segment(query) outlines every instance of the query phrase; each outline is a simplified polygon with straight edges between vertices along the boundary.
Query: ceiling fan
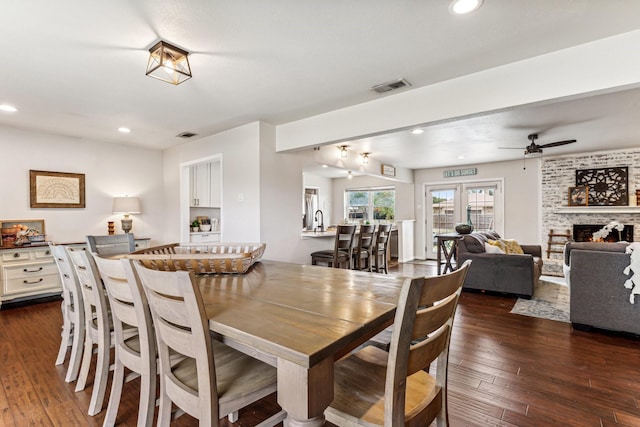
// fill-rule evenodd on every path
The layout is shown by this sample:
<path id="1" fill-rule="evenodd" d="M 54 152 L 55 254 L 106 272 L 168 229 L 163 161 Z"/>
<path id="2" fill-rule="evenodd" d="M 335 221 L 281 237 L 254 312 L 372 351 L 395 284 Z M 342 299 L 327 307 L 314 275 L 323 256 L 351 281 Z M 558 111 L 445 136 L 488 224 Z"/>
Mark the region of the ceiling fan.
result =
<path id="1" fill-rule="evenodd" d="M 570 140 L 558 141 L 540 145 L 535 143 L 538 138 L 538 134 L 529 134 L 528 139 L 532 142 L 528 146 L 524 147 L 524 154 L 526 155 L 533 154 L 542 153 L 544 148 L 548 148 L 560 146 L 577 142 L 576 140 Z M 502 148 L 518 148 L 516 147 L 499 147 Z"/>

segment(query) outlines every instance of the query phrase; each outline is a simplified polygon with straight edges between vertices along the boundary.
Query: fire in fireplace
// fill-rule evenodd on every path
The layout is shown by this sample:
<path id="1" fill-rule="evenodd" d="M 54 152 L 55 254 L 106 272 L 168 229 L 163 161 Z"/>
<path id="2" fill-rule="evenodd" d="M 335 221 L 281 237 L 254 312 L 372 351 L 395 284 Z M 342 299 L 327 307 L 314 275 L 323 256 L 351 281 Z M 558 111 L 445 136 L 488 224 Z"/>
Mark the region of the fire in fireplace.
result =
<path id="1" fill-rule="evenodd" d="M 573 224 L 573 239 L 577 242 L 589 242 L 593 241 L 592 235 L 603 228 L 605 224 L 598 225 L 584 224 Z M 624 230 L 620 231 L 615 229 L 603 240 L 607 242 L 613 242 L 622 241 L 633 242 L 633 233 L 634 225 L 625 225 Z"/>

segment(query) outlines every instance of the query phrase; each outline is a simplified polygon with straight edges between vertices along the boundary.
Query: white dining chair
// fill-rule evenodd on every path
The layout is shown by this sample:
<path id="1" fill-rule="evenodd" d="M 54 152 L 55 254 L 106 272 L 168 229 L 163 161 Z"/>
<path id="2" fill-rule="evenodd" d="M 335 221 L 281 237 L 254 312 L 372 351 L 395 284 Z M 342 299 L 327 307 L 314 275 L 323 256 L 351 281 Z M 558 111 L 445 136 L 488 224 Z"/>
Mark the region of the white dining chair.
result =
<path id="1" fill-rule="evenodd" d="M 212 338 L 200 290 L 194 280 L 192 272 L 182 271 L 173 272 L 152 270 L 145 267 L 138 261 L 129 260 L 135 268 L 148 300 L 153 320 L 159 356 L 160 386 L 160 397 L 158 426 L 168 426 L 172 416 L 172 403 L 181 410 L 198 419 L 201 426 L 217 425 L 219 419 L 271 394 L 276 391 L 277 372 L 275 368 L 236 350 Z M 281 411 L 258 425 L 262 427 L 274 426 L 284 419 L 286 413 Z M 172 351 L 185 356 L 184 360 L 172 366 L 170 357 Z"/>
<path id="2" fill-rule="evenodd" d="M 93 258 L 86 250 L 67 247 L 67 252 L 76 272 L 83 295 L 85 314 L 85 342 L 82 363 L 75 389 L 76 393 L 85 389 L 89 373 L 95 346 L 97 355 L 92 394 L 88 410 L 89 415 L 94 416 L 101 411 L 107 384 L 110 364 L 110 349 L 114 343 L 113 334 L 113 327 L 106 292 Z M 127 335 L 135 335 L 138 331 L 133 328 L 129 328 Z"/>
<path id="3" fill-rule="evenodd" d="M 157 358 L 153 327 L 146 299 L 138 288 L 137 281 L 132 275 L 131 266 L 124 260 L 108 259 L 93 253 L 92 255 L 108 295 L 114 334 L 114 372 L 108 406 L 104 421 L 104 426 L 111 426 L 115 425 L 123 389 L 123 383 L 140 376 L 140 395 L 139 399 L 137 427 L 151 426 L 153 421 L 156 398 Z M 132 337 L 129 331 L 131 327 L 137 328 L 138 333 Z M 125 368 L 132 372 L 125 377 Z M 126 273 L 125 268 L 130 270 Z"/>
<path id="4" fill-rule="evenodd" d="M 80 367 L 85 335 L 85 317 L 82 293 L 75 271 L 64 246 L 50 242 L 49 245 L 51 252 L 59 271 L 62 287 L 62 294 L 63 300 L 62 304 L 63 324 L 61 336 L 61 342 L 55 364 L 60 365 L 64 363 L 68 351 L 70 350 L 69 362 L 65 378 L 65 382 L 72 382 L 77 379 Z"/>

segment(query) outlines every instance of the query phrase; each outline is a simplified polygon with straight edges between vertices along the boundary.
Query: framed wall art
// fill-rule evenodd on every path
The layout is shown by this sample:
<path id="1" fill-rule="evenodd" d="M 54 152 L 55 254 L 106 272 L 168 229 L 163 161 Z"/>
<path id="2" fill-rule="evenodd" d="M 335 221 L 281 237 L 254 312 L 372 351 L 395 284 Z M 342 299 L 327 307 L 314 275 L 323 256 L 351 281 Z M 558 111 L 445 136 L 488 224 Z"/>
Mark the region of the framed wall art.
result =
<path id="1" fill-rule="evenodd" d="M 569 187 L 568 196 L 568 206 L 588 206 L 588 186 L 579 186 L 577 187 Z"/>
<path id="2" fill-rule="evenodd" d="M 30 208 L 85 208 L 85 174 L 57 172 L 30 170 Z"/>
<path id="3" fill-rule="evenodd" d="M 576 171 L 576 187 L 583 186 L 588 186 L 588 206 L 628 206 L 628 167 L 624 167 L 617 167 L 577 170 Z"/>

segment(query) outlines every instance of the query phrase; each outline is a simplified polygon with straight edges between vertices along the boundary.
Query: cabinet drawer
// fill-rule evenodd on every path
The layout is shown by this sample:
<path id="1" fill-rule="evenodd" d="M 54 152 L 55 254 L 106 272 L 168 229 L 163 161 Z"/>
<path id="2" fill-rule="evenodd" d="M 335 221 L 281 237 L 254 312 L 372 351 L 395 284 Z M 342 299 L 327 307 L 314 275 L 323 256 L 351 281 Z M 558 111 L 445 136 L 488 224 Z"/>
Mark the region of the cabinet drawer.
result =
<path id="1" fill-rule="evenodd" d="M 27 277 L 8 278 L 7 276 L 3 276 L 3 299 L 7 296 L 15 296 L 30 295 L 40 293 L 43 291 L 56 291 L 61 290 L 60 276 L 57 273 L 55 274 L 32 274 Z"/>
<path id="2" fill-rule="evenodd" d="M 192 234 L 191 233 L 190 239 L 192 243 L 211 243 L 218 242 L 220 241 L 220 237 L 219 233 L 200 233 L 194 234 L 196 233 Z"/>
<path id="3" fill-rule="evenodd" d="M 33 252 L 35 256 L 35 259 L 39 259 L 37 260 L 51 258 L 52 260 L 52 256 L 51 251 L 49 247 L 43 247 L 41 248 L 35 249 Z"/>
<path id="4" fill-rule="evenodd" d="M 58 274 L 58 270 L 54 261 L 45 263 L 20 264 L 3 266 L 3 279 L 8 280 L 19 278 L 28 278 L 45 275 Z"/>
<path id="5" fill-rule="evenodd" d="M 21 261 L 26 261 L 30 259 L 31 252 L 22 250 L 8 250 L 6 251 L 1 251 L 2 257 L 2 262 Z"/>

